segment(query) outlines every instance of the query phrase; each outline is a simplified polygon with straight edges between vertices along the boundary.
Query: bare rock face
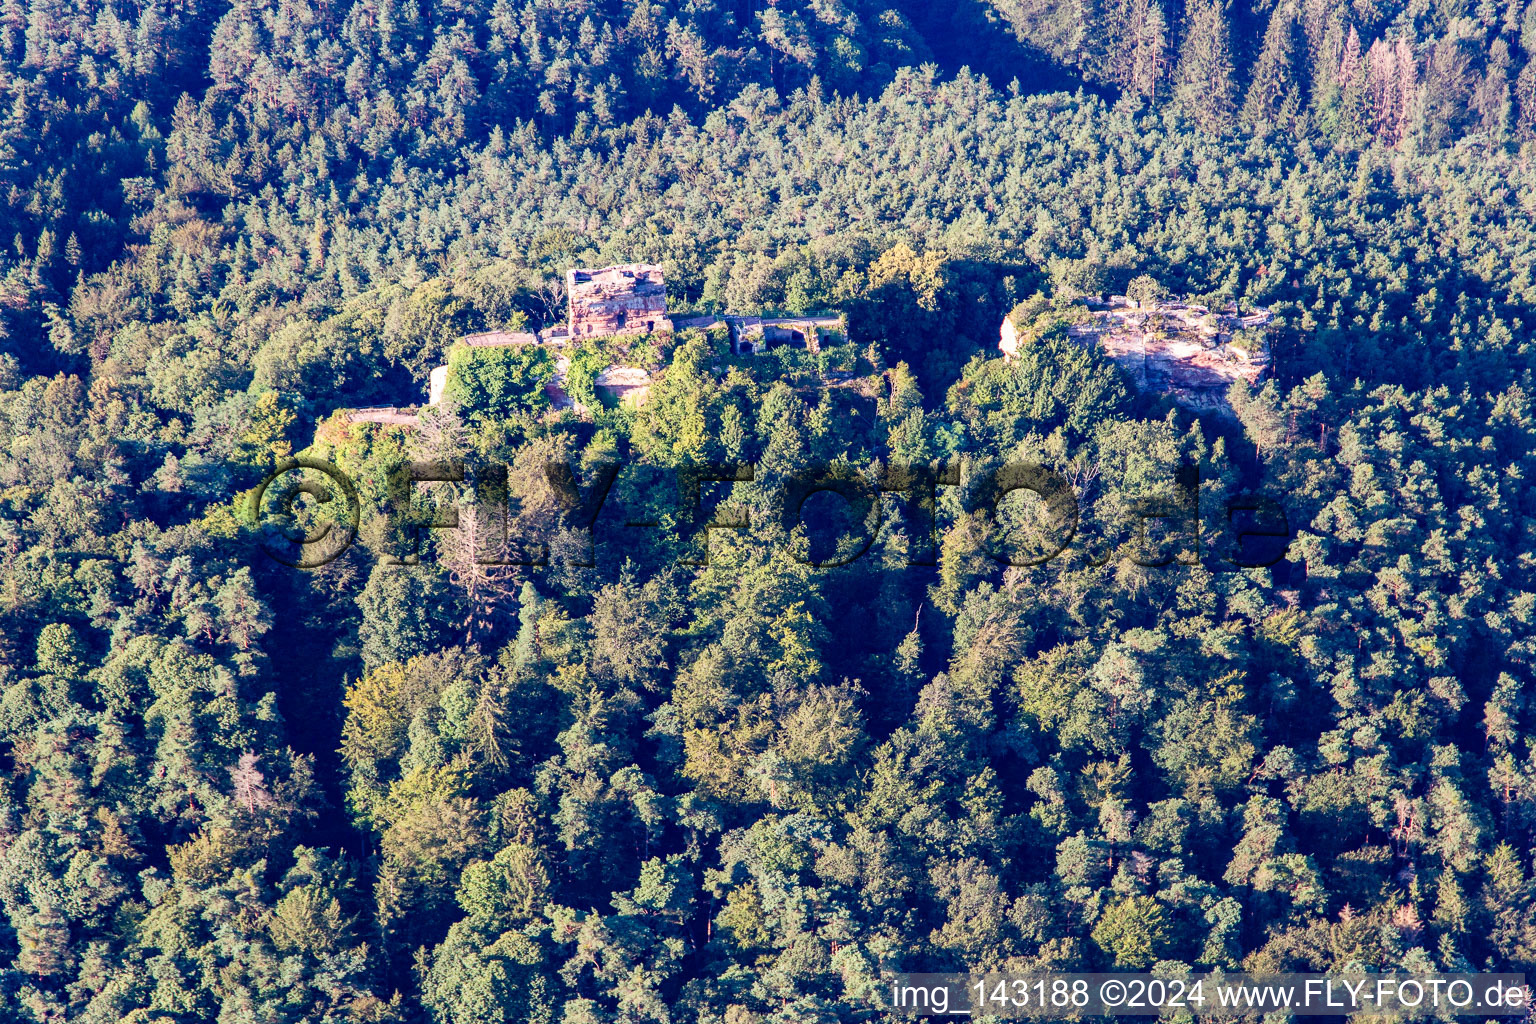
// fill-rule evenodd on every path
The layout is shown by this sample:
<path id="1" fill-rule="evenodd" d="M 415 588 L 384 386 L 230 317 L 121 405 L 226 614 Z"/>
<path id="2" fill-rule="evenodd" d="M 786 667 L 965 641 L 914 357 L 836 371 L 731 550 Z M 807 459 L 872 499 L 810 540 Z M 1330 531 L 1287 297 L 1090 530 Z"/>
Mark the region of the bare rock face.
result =
<path id="1" fill-rule="evenodd" d="M 1090 319 L 1069 328 L 1068 334 L 1084 346 L 1095 346 L 1129 373 L 1140 388 L 1167 394 L 1180 404 L 1199 412 L 1229 412 L 1226 391 L 1239 379 L 1252 386 L 1263 379 L 1271 360 L 1263 330 L 1274 318 L 1267 309 L 1240 315 L 1235 308 L 1214 312 L 1204 306 L 1172 301 L 1140 308 L 1117 296 L 1105 303 L 1092 303 Z M 1010 319 L 1004 320 L 999 348 L 1010 359 L 1017 356 L 1022 337 Z"/>
<path id="2" fill-rule="evenodd" d="M 574 338 L 646 333 L 673 328 L 666 314 L 666 294 L 662 270 L 659 266 L 644 264 L 627 264 L 598 269 L 572 269 L 567 272 L 566 283 L 569 302 L 569 338 Z"/>
<path id="3" fill-rule="evenodd" d="M 1020 338 L 1020 333 L 1011 316 L 1003 319 L 999 348 L 1008 359 L 1015 358 L 1019 354 Z"/>
<path id="4" fill-rule="evenodd" d="M 651 371 L 642 367 L 626 366 L 611 366 L 599 373 L 594 380 L 595 389 L 605 392 L 622 404 L 628 404 L 637 409 L 643 405 L 648 397 L 653 378 Z"/>
<path id="5" fill-rule="evenodd" d="M 614 365 L 606 368 L 597 374 L 593 381 L 594 390 L 636 410 L 645 404 L 655 377 L 653 371 L 644 367 Z M 571 360 L 569 354 L 562 352 L 556 356 L 554 375 L 544 388 L 554 410 L 574 409 L 580 413 L 587 410 L 576 401 L 565 388 Z"/>

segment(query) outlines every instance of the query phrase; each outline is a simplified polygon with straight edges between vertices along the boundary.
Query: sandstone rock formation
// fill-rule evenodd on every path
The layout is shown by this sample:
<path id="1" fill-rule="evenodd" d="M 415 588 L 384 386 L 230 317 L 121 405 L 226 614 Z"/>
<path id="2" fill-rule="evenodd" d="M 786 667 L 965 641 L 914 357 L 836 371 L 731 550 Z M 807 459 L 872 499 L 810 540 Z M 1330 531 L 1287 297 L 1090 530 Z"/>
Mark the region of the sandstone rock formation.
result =
<path id="1" fill-rule="evenodd" d="M 1012 359 L 1018 355 L 1021 335 L 1011 316 L 1004 318 L 1001 329 L 1001 337 L 999 345 L 999 349 L 1004 353 L 1005 359 Z"/>
<path id="2" fill-rule="evenodd" d="M 429 405 L 435 406 L 439 404 L 445 392 L 449 368 L 444 364 L 431 369 L 429 376 Z"/>
<path id="3" fill-rule="evenodd" d="M 628 404 L 637 409 L 643 405 L 648 397 L 653 378 L 651 371 L 642 367 L 628 366 L 611 366 L 599 373 L 594 380 L 594 388 L 609 395 L 621 404 Z"/>
<path id="4" fill-rule="evenodd" d="M 1262 309 L 1241 315 L 1235 308 L 1214 312 L 1204 306 L 1171 300 L 1140 308 L 1117 295 L 1106 302 L 1090 302 L 1090 318 L 1067 329 L 1069 335 L 1083 345 L 1096 345 L 1107 356 L 1126 370 L 1140 388 L 1166 393 L 1180 404 L 1195 411 L 1225 413 L 1229 410 L 1225 392 L 1239 379 L 1252 386 L 1260 381 L 1269 368 L 1270 355 L 1264 329 L 1273 321 L 1273 313 Z M 1016 358 L 1025 336 L 1009 317 L 1004 319 L 999 346 L 1006 359 Z"/>
<path id="5" fill-rule="evenodd" d="M 667 317 L 665 284 L 661 267 L 645 264 L 626 264 L 598 269 L 572 269 L 567 271 L 566 284 L 569 303 L 569 338 L 575 338 L 669 331 L 673 328 Z"/>

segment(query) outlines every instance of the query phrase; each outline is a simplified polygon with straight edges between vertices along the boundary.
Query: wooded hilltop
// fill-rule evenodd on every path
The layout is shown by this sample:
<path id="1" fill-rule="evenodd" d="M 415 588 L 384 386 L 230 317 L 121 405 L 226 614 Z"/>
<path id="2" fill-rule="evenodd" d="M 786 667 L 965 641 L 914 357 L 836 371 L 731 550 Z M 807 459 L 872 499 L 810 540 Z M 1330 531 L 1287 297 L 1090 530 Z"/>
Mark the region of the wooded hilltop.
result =
<path id="1" fill-rule="evenodd" d="M 26 1023 L 760 1024 L 873 1020 L 883 972 L 1148 969 L 1536 971 L 1536 356 L 1536 1 L 892 0 L 315 0 L 0 0 L 0 1019 Z M 548 408 L 549 355 L 534 345 L 485 358 L 412 428 L 343 422 L 337 408 L 417 404 L 457 338 L 478 331 L 536 331 L 562 319 L 566 270 L 632 262 L 664 267 L 670 308 L 712 314 L 843 312 L 846 342 L 742 356 L 701 328 L 573 345 L 567 378 L 586 411 Z M 1124 292 L 1131 281 L 1206 306 L 1269 310 L 1267 379 L 1231 390 L 1229 416 L 1195 416 L 1069 335 L 1085 296 Z M 299 453 L 340 466 L 361 494 L 358 542 L 313 571 L 274 562 L 249 511 L 251 490 Z M 407 460 L 508 467 L 509 532 L 548 544 L 548 565 L 485 566 L 474 487 L 420 487 L 421 515 L 459 512 L 462 528 L 421 530 L 419 565 L 390 565 L 406 538 L 387 514 L 389 474 Z M 803 467 L 842 464 L 857 474 L 938 461 L 965 467 L 962 483 L 938 488 L 934 566 L 910 565 L 924 538 L 899 501 L 862 522 L 832 496 L 812 497 L 798 532 L 775 525 L 777 486 Z M 969 483 L 1010 461 L 1046 464 L 1072 484 L 1081 518 L 1072 546 L 1035 567 L 999 559 L 1038 542 L 1043 512 L 1022 492 L 991 508 Z M 683 539 L 675 469 L 751 463 L 755 478 L 709 491 L 752 530 L 712 530 L 707 565 Z M 1267 569 L 1233 566 L 1226 502 L 1245 493 L 1278 498 L 1293 534 L 1285 558 Z M 584 486 L 621 463 L 601 520 L 586 532 L 549 488 L 549 462 Z M 1137 545 L 1137 509 L 1178 498 L 1180 467 L 1199 467 L 1200 509 Z M 600 401 L 591 378 L 618 363 L 658 367 L 642 408 Z M 1022 341 L 1004 361 L 997 332 L 1010 315 Z"/>

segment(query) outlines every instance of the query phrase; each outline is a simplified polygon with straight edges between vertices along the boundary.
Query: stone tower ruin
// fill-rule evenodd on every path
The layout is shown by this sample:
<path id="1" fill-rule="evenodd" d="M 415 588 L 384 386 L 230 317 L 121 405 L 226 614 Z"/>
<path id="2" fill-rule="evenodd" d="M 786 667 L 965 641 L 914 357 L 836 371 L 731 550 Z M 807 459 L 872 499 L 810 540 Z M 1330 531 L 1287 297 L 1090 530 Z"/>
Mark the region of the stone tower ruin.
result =
<path id="1" fill-rule="evenodd" d="M 645 264 L 627 264 L 598 269 L 572 269 L 567 271 L 566 284 L 569 301 L 569 334 L 570 338 L 644 333 L 673 330 L 667 316 L 665 283 L 660 266 Z"/>

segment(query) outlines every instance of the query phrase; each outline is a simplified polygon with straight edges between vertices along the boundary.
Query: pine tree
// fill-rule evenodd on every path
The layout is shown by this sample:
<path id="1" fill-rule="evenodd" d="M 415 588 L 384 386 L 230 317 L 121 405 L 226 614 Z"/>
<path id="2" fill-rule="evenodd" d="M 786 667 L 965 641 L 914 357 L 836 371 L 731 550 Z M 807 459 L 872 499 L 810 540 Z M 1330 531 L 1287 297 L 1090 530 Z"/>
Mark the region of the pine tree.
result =
<path id="1" fill-rule="evenodd" d="M 1362 45 L 1357 29 L 1350 24 L 1340 62 L 1338 81 L 1341 90 L 1346 90 L 1359 81 L 1362 75 L 1363 64 L 1362 59 Z"/>
<path id="2" fill-rule="evenodd" d="M 18 914 L 22 921 L 16 928 L 16 940 L 20 951 L 15 963 L 17 968 L 26 974 L 42 977 L 64 974 L 72 964 L 75 956 L 70 944 L 69 921 L 61 911 L 51 903 L 44 903 L 35 911 L 26 915 Z"/>
<path id="3" fill-rule="evenodd" d="M 0 0 L 0 55 L 12 62 L 14 66 L 27 25 L 27 15 L 20 0 Z"/>
<path id="4" fill-rule="evenodd" d="M 1235 105 L 1233 71 L 1227 18 L 1221 0 L 1197 0 L 1188 10 L 1177 75 L 1176 98 L 1187 113 L 1205 130 L 1218 133 L 1230 126 Z"/>
<path id="5" fill-rule="evenodd" d="M 1352 24 L 1348 31 L 1338 73 L 1339 102 L 1337 124 L 1337 136 L 1341 141 L 1352 144 L 1363 144 L 1369 140 L 1370 112 L 1368 108 L 1368 96 L 1369 86 L 1360 36 Z"/>
<path id="6" fill-rule="evenodd" d="M 1407 138 L 1422 101 L 1419 80 L 1419 65 L 1413 49 L 1406 40 L 1398 39 L 1395 44 L 1397 72 L 1396 81 L 1399 117 L 1395 134 L 1400 143 Z"/>
<path id="7" fill-rule="evenodd" d="M 1298 20 L 1305 37 L 1309 67 L 1315 70 L 1333 16 L 1333 5 L 1331 0 L 1299 0 Z M 1315 89 L 1316 81 L 1309 83 Z"/>
<path id="8" fill-rule="evenodd" d="M 1522 70 L 1516 82 L 1515 92 L 1518 114 L 1516 129 L 1520 137 L 1527 140 L 1536 139 L 1536 60 L 1530 60 Z"/>
<path id="9" fill-rule="evenodd" d="M 1411 48 L 1406 41 L 1399 39 L 1390 44 L 1381 39 L 1372 44 L 1365 61 L 1366 93 L 1370 127 L 1377 139 L 1387 146 L 1398 146 L 1407 134 L 1417 95 L 1417 65 Z"/>
<path id="10" fill-rule="evenodd" d="M 676 75 L 686 81 L 691 92 L 701 101 L 706 101 L 714 94 L 719 76 L 715 59 L 706 40 L 693 25 L 682 25 L 674 18 L 667 27 L 667 46 L 669 59 L 677 69 Z"/>
<path id="11" fill-rule="evenodd" d="M 1509 70 L 1511 63 L 1508 44 L 1500 37 L 1494 40 L 1489 49 L 1486 71 L 1473 96 L 1473 107 L 1478 113 L 1483 131 L 1499 136 L 1509 130 L 1513 121 L 1513 106 L 1509 78 Z"/>
<path id="12" fill-rule="evenodd" d="M 1287 3 L 1275 8 L 1267 27 L 1262 50 L 1256 63 L 1242 112 L 1242 123 L 1250 129 L 1259 131 L 1280 127 L 1279 118 L 1287 96 L 1297 89 L 1295 65 L 1296 47 L 1296 18 L 1294 8 Z"/>
<path id="13" fill-rule="evenodd" d="M 1339 72 L 1342 66 L 1348 33 L 1348 29 L 1344 15 L 1335 9 L 1330 15 L 1320 38 L 1309 32 L 1309 39 L 1311 55 L 1310 98 L 1314 109 L 1327 112 L 1337 103 L 1340 91 Z"/>
<path id="14" fill-rule="evenodd" d="M 248 814 L 254 813 L 256 809 L 271 806 L 273 800 L 265 782 L 264 774 L 257 768 L 259 756 L 251 752 L 245 752 L 240 756 L 237 765 L 228 769 L 233 788 L 233 795 L 236 803 L 245 809 Z"/>
<path id="15" fill-rule="evenodd" d="M 1133 94 L 1150 99 L 1155 95 L 1165 75 L 1167 39 L 1167 24 L 1161 5 L 1155 0 L 1131 0 L 1129 7 L 1130 15 L 1127 25 L 1132 43 L 1125 87 Z"/>
<path id="16" fill-rule="evenodd" d="M 1470 125 L 1473 96 L 1478 80 L 1473 67 L 1474 47 L 1468 39 L 1444 38 L 1434 45 L 1425 70 L 1425 87 L 1415 122 L 1420 138 L 1428 149 L 1438 149 L 1458 139 Z"/>
<path id="17" fill-rule="evenodd" d="M 1372 133 L 1380 141 L 1389 146 L 1396 144 L 1399 118 L 1396 107 L 1401 99 L 1397 87 L 1397 62 L 1395 50 L 1392 45 L 1378 38 L 1366 53 L 1365 72 L 1367 83 L 1366 96 Z"/>

